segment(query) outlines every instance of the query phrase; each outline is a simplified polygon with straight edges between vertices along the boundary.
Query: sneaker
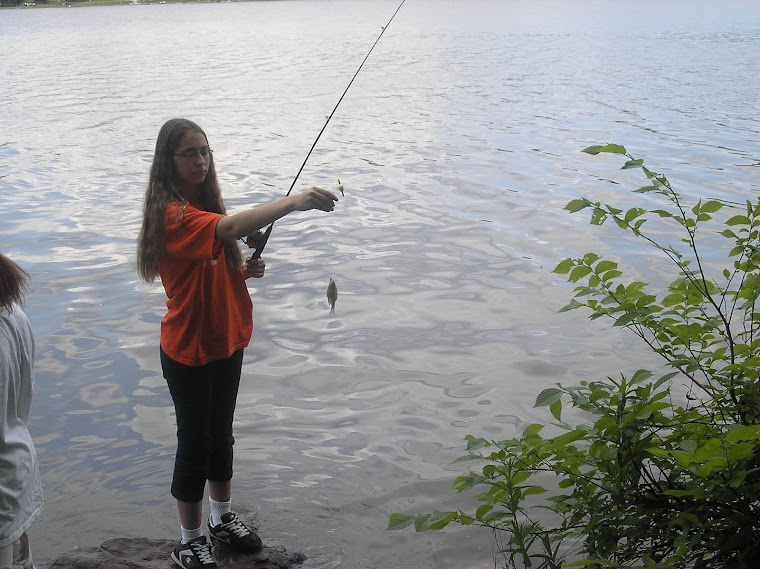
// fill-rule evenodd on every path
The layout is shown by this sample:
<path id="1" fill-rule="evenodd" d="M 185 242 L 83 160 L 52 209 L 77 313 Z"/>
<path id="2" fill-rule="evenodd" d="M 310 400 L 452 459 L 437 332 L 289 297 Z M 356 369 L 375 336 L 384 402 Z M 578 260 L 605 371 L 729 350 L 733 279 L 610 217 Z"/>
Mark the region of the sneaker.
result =
<path id="1" fill-rule="evenodd" d="M 212 549 L 205 536 L 201 536 L 186 543 L 179 542 L 172 553 L 171 558 L 175 563 L 184 569 L 218 569 L 212 554 Z"/>
<path id="2" fill-rule="evenodd" d="M 244 553 L 254 553 L 258 551 L 262 548 L 262 543 L 260 538 L 252 531 L 231 511 L 222 515 L 220 525 L 212 526 L 209 518 L 208 528 L 211 538 L 220 541 L 229 545 L 236 551 Z"/>

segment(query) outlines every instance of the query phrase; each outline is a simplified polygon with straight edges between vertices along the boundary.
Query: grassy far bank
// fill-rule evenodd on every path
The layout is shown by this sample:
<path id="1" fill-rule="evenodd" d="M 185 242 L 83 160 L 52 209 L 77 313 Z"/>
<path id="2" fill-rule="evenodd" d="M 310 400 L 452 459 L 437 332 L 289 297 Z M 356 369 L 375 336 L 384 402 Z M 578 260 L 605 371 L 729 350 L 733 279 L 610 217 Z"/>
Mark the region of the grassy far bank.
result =
<path id="1" fill-rule="evenodd" d="M 74 1 L 58 0 L 50 0 L 46 2 L 23 1 L 18 5 L 12 5 L 0 4 L 0 10 L 11 9 L 61 8 L 96 6 L 131 5 L 160 4 L 177 3 L 211 3 L 209 2 L 236 1 L 234 0 L 78 0 Z"/>

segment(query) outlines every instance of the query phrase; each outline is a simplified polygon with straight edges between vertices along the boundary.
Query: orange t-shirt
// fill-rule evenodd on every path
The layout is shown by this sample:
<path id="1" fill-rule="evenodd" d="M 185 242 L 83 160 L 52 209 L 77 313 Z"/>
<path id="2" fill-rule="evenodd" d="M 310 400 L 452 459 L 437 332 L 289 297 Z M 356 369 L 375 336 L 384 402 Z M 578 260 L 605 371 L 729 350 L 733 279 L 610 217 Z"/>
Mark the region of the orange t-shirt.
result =
<path id="1" fill-rule="evenodd" d="M 247 273 L 230 271 L 226 263 L 223 241 L 215 238 L 216 225 L 224 215 L 204 211 L 196 204 L 186 206 L 180 221 L 176 218 L 181 206 L 180 202 L 170 202 L 165 211 L 165 255 L 158 270 L 167 296 L 167 315 L 162 319 L 160 341 L 162 349 L 171 358 L 185 365 L 198 366 L 231 356 L 234 352 L 248 345 L 253 331 L 253 306 L 245 281 Z"/>

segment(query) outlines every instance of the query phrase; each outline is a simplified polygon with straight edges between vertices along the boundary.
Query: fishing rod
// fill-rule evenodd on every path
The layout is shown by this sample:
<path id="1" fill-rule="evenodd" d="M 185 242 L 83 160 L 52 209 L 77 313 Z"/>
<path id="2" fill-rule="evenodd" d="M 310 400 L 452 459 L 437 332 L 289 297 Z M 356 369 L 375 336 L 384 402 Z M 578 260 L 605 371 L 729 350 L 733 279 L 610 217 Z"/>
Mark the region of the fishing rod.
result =
<path id="1" fill-rule="evenodd" d="M 351 86 L 371 54 L 377 44 L 405 2 L 407 0 L 402 0 L 398 7 L 389 20 L 387 24 L 383 26 L 380 33 L 356 71 L 318 134 L 284 197 L 288 197 L 293 189 L 308 160 L 329 123 Z M 259 230 L 242 239 L 247 246 L 255 250 L 251 258 L 256 259 L 260 258 L 264 248 L 266 245 L 273 228 L 274 222 L 272 222 L 267 229 L 263 232 Z M 339 182 L 338 188 L 342 191 L 343 186 Z"/>

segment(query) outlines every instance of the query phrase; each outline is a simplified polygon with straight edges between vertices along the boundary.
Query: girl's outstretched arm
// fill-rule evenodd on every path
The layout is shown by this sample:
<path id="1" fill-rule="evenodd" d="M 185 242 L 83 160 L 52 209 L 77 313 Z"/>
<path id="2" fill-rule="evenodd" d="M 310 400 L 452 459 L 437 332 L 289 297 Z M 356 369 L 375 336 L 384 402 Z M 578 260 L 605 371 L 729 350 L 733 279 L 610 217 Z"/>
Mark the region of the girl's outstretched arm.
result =
<path id="1" fill-rule="evenodd" d="M 318 187 L 313 187 L 300 193 L 279 199 L 271 203 L 222 218 L 216 226 L 215 238 L 222 240 L 242 238 L 268 225 L 294 211 L 305 211 L 316 209 L 328 212 L 333 211 L 335 202 L 339 200 L 332 192 Z"/>

